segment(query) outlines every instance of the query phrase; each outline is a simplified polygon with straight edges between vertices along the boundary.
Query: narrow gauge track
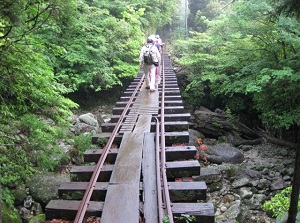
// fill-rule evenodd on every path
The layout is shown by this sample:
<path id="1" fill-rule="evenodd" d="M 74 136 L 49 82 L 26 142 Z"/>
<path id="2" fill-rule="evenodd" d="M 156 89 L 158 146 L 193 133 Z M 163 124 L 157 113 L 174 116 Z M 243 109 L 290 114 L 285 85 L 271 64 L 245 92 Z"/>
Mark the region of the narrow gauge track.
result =
<path id="1" fill-rule="evenodd" d="M 85 151 L 84 158 L 87 165 L 83 166 L 74 166 L 71 170 L 71 182 L 64 183 L 58 188 L 59 200 L 51 200 L 46 207 L 46 216 L 47 220 L 56 219 L 65 219 L 80 223 L 85 222 L 88 216 L 101 216 L 101 223 L 160 223 L 167 218 L 169 223 L 186 221 L 184 219 L 180 220 L 183 214 L 189 216 L 195 216 L 196 222 L 209 223 L 214 223 L 214 208 L 212 203 L 205 203 L 207 188 L 205 182 L 192 182 L 193 176 L 200 176 L 200 163 L 194 159 L 196 152 L 196 147 L 185 145 L 189 143 L 188 124 L 189 114 L 184 110 L 176 78 L 168 56 L 164 52 L 162 71 L 162 85 L 156 85 L 157 91 L 151 92 L 145 88 L 144 75 L 142 69 L 114 107 L 111 122 L 102 124 L 102 133 L 93 136 L 93 143 L 99 145 L 99 149 Z M 101 149 L 99 141 L 107 140 L 106 145 Z"/>

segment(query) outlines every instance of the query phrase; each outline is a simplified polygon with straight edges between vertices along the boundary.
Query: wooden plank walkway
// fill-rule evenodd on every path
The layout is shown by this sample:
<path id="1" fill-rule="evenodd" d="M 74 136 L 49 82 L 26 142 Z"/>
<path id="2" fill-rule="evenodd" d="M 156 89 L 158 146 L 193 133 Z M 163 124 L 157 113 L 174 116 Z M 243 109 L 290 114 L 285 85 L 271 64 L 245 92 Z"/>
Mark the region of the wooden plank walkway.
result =
<path id="1" fill-rule="evenodd" d="M 120 222 L 135 223 L 139 221 L 139 188 L 141 167 L 142 153 L 143 139 L 144 135 L 139 133 L 125 133 L 121 144 L 119 153 L 117 157 L 116 163 L 110 181 L 108 188 L 106 197 L 101 219 L 101 223 L 118 223 Z"/>
<path id="2" fill-rule="evenodd" d="M 155 155 L 156 157 L 155 150 L 155 144 L 154 140 L 155 134 L 151 133 L 145 135 L 144 141 L 143 158 L 143 190 L 144 212 L 144 216 L 145 222 L 152 222 L 154 223 L 158 221 L 158 214 L 157 203 L 158 205 L 157 196 L 158 194 L 156 182 L 156 168 Z"/>
<path id="3" fill-rule="evenodd" d="M 158 92 L 141 91 L 140 99 L 138 95 L 139 106 L 134 115 L 137 117 L 137 122 L 132 132 L 125 130 L 121 143 L 109 184 L 101 218 L 101 223 L 118 223 L 122 222 L 131 223 L 135 223 L 139 222 L 140 212 L 139 208 L 140 204 L 139 195 L 140 197 L 140 182 L 143 148 L 148 145 L 149 141 L 146 140 L 147 145 L 144 144 L 144 133 L 150 133 L 152 114 L 157 114 L 158 110 Z"/>

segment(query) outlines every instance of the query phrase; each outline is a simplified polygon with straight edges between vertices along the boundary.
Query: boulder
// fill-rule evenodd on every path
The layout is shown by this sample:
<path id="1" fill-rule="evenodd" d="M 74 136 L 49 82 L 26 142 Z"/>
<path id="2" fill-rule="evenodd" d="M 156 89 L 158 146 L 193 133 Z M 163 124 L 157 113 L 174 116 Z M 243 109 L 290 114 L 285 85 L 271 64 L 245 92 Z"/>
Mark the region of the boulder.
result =
<path id="1" fill-rule="evenodd" d="M 214 146 L 210 146 L 204 151 L 203 152 L 208 161 L 212 162 L 213 163 L 225 163 L 238 164 L 243 162 L 244 161 L 244 157 L 243 153 L 234 147 L 226 143 L 222 143 Z"/>
<path id="2" fill-rule="evenodd" d="M 241 201 L 239 200 L 235 200 L 237 201 L 233 201 L 230 207 L 225 211 L 224 215 L 229 219 L 236 219 L 241 212 Z"/>
<path id="3" fill-rule="evenodd" d="M 85 123 L 92 126 L 96 127 L 100 126 L 98 124 L 98 122 L 94 115 L 90 113 L 87 113 L 79 116 L 79 120 L 83 123 Z"/>
<path id="4" fill-rule="evenodd" d="M 194 177 L 194 180 L 197 181 L 204 181 L 209 184 L 210 183 L 217 182 L 221 180 L 222 180 L 222 176 L 220 171 L 217 167 L 209 166 L 210 167 L 205 167 L 201 168 L 200 176 Z"/>
<path id="5" fill-rule="evenodd" d="M 194 112 L 194 121 L 193 119 L 194 128 L 204 134 L 204 135 L 214 137 L 212 138 L 217 138 L 221 136 L 228 136 L 227 138 L 233 143 L 238 143 L 246 139 L 256 139 L 261 138 L 259 134 L 233 118 L 232 116 L 228 115 L 224 112 L 219 109 L 213 112 L 206 108 L 201 107 Z"/>
<path id="6" fill-rule="evenodd" d="M 26 183 L 26 184 L 30 191 L 30 193 L 34 200 L 38 202 L 43 206 L 41 207 L 45 207 L 51 199 L 57 199 L 58 197 L 58 189 L 61 183 L 64 182 L 70 182 L 69 176 L 68 175 L 52 173 L 44 172 L 46 173 L 42 173 L 32 176 Z"/>
<path id="7" fill-rule="evenodd" d="M 77 123 L 73 126 L 74 132 L 77 135 L 79 135 L 83 133 L 95 132 L 97 131 L 97 127 L 84 123 L 80 123 L 82 122 L 78 123 Z"/>
<path id="8" fill-rule="evenodd" d="M 244 202 L 245 200 L 245 205 L 247 205 L 247 207 L 251 210 L 262 210 L 262 205 L 265 201 L 266 200 L 266 196 L 263 194 L 255 194 L 249 199 L 245 199 Z"/>
<path id="9" fill-rule="evenodd" d="M 272 191 L 282 190 L 288 186 L 283 179 L 283 177 L 282 179 L 281 177 L 277 179 L 271 183 L 270 188 Z"/>
<path id="10" fill-rule="evenodd" d="M 252 192 L 250 187 L 241 187 L 239 190 L 239 194 L 242 200 L 245 199 L 249 199 L 253 196 L 253 192 Z"/>
<path id="11" fill-rule="evenodd" d="M 196 142 L 198 138 L 203 138 L 203 136 L 199 131 L 192 129 L 190 129 L 188 130 L 189 134 L 189 145 L 192 146 L 197 146 L 197 143 Z"/>
<path id="12" fill-rule="evenodd" d="M 21 202 L 22 204 L 27 195 L 26 192 L 26 190 L 22 188 L 19 189 L 14 189 L 10 190 L 11 195 L 14 197 L 14 205 L 17 206 L 21 204 Z"/>
<path id="13" fill-rule="evenodd" d="M 249 179 L 245 177 L 245 178 L 238 179 L 233 182 L 232 185 L 233 188 L 240 188 L 246 186 L 248 186 L 250 184 L 250 180 Z"/>

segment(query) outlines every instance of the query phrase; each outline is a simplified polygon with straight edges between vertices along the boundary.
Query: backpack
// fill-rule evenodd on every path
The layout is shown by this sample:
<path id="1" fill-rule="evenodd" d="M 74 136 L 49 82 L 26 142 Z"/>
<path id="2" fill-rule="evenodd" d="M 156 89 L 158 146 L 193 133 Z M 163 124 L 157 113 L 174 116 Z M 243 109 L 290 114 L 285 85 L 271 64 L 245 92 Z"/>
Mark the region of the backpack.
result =
<path id="1" fill-rule="evenodd" d="M 147 48 L 145 52 L 144 53 L 143 57 L 144 61 L 145 64 L 149 64 L 149 65 L 153 64 L 154 60 L 153 62 L 152 51 L 152 49 L 153 45 L 146 45 L 146 49 Z"/>

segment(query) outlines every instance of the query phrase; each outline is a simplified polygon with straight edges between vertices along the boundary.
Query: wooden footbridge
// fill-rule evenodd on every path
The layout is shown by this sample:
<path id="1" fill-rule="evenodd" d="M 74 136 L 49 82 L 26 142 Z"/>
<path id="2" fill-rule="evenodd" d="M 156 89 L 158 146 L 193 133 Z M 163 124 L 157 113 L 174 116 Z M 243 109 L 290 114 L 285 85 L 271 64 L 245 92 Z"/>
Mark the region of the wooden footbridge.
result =
<path id="1" fill-rule="evenodd" d="M 167 55 L 163 53 L 162 78 L 162 85 L 156 84 L 156 91 L 151 92 L 145 88 L 143 71 L 141 70 L 114 107 L 111 122 L 102 124 L 102 133 L 94 135 L 91 141 L 100 148 L 86 151 L 84 155 L 85 165 L 81 166 L 74 166 L 71 170 L 71 182 L 61 184 L 58 191 L 59 199 L 50 201 L 46 207 L 46 216 L 47 220 L 56 219 L 67 219 L 75 223 L 86 222 L 86 218 L 90 216 L 99 216 L 101 223 L 140 223 L 185 222 L 193 218 L 193 222 L 214 223 L 214 207 L 212 203 L 206 203 L 207 187 L 205 182 L 192 182 L 192 176 L 199 176 L 201 170 L 199 162 L 195 158 L 197 151 L 194 146 L 188 146 L 189 138 L 188 130 L 190 114 L 184 109 L 176 77 Z M 106 145 L 102 147 L 100 142 L 106 141 Z"/>

